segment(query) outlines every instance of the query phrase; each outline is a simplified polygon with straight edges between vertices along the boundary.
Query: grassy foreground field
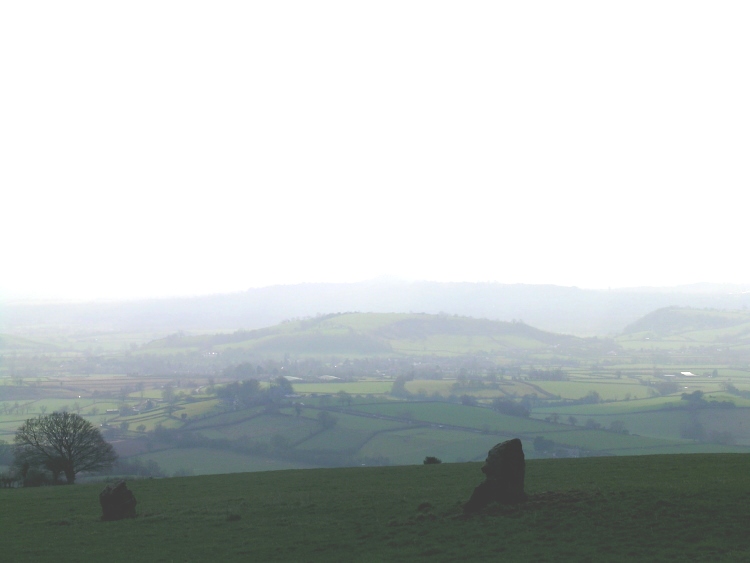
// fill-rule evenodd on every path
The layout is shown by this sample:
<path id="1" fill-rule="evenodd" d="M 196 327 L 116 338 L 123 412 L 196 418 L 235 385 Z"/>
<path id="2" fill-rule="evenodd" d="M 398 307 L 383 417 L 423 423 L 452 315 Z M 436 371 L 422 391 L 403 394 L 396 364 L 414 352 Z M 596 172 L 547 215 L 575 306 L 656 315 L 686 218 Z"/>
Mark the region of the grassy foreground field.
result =
<path id="1" fill-rule="evenodd" d="M 98 495 L 102 484 L 47 488 L 0 490 L 0 528 L 3 532 L 3 559 L 10 561 L 436 561 L 747 561 L 750 557 L 750 536 L 745 528 L 750 514 L 750 455 L 725 454 L 543 460 L 527 460 L 526 490 L 531 500 L 517 507 L 492 506 L 479 516 L 463 517 L 460 507 L 481 480 L 480 463 L 394 467 L 299 470 L 132 481 L 128 484 L 138 500 L 138 519 L 106 523 L 99 521 Z"/>

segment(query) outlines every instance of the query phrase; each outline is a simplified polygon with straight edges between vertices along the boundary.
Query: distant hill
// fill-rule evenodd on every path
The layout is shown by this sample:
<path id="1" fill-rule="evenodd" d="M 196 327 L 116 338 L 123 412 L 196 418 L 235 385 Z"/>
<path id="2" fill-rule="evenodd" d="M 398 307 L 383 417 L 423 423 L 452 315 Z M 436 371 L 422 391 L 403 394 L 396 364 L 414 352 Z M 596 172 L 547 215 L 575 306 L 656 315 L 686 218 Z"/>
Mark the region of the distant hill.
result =
<path id="1" fill-rule="evenodd" d="M 265 287 L 240 293 L 183 298 L 112 302 L 40 304 L 0 303 L 0 332 L 26 332 L 60 328 L 75 331 L 119 331 L 168 334 L 179 330 L 190 331 L 256 329 L 288 320 L 347 311 L 386 313 L 420 313 L 457 315 L 505 321 L 519 320 L 548 331 L 586 336 L 616 334 L 651 311 L 670 306 L 722 309 L 741 309 L 750 305 L 750 294 L 741 286 L 694 285 L 667 289 L 589 290 L 561 286 L 482 283 L 390 282 L 373 281 L 347 284 L 307 284 Z"/>
<path id="2" fill-rule="evenodd" d="M 484 352 L 490 354 L 498 354 L 516 350 L 532 351 L 553 348 L 570 353 L 602 346 L 602 341 L 549 333 L 518 322 L 514 323 L 445 315 L 354 313 L 324 315 L 317 318 L 288 322 L 263 329 L 223 334 L 192 336 L 178 334 L 154 341 L 142 347 L 144 353 L 161 349 L 190 349 L 194 350 L 238 348 L 263 354 L 324 355 L 436 355 L 449 356 Z"/>
<path id="3" fill-rule="evenodd" d="M 739 339 L 747 340 L 750 345 L 750 311 L 744 310 L 731 311 L 674 307 L 669 307 L 654 311 L 626 327 L 623 332 L 624 335 L 632 335 L 641 333 L 661 338 L 680 338 L 687 341 L 700 342 L 735 342 Z"/>

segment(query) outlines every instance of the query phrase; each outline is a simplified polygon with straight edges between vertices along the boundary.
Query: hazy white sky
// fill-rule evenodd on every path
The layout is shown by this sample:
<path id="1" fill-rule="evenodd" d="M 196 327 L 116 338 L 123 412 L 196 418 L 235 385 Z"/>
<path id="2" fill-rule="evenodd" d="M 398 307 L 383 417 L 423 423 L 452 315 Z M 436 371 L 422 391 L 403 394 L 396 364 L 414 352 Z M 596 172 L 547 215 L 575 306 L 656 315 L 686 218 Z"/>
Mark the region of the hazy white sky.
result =
<path id="1" fill-rule="evenodd" d="M 321 1 L 149 2 L 2 2 L 0 14 L 0 297 L 118 298 L 226 292 L 279 283 L 362 280 L 384 275 L 426 280 L 543 283 L 589 287 L 680 284 L 702 281 L 750 283 L 750 261 L 747 256 L 750 162 L 750 7 L 747 2 L 560 2 Z"/>

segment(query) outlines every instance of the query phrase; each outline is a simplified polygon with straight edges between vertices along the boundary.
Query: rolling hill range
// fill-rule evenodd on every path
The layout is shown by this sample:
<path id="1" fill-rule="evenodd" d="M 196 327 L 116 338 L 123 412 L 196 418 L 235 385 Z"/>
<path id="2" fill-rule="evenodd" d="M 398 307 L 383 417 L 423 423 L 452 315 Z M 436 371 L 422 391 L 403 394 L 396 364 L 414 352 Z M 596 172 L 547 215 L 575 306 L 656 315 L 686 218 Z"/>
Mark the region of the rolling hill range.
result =
<path id="1" fill-rule="evenodd" d="M 456 357 L 469 355 L 508 362 L 538 362 L 544 365 L 565 365 L 586 360 L 602 365 L 622 362 L 627 356 L 631 366 L 640 366 L 644 361 L 654 364 L 653 351 L 667 351 L 672 357 L 663 356 L 657 363 L 680 363 L 683 356 L 685 366 L 710 363 L 746 366 L 750 359 L 750 310 L 721 310 L 669 307 L 654 311 L 628 325 L 620 335 L 613 338 L 585 338 L 544 331 L 521 322 L 507 322 L 447 315 L 379 313 L 343 313 L 287 322 L 261 329 L 229 333 L 194 335 L 179 333 L 152 341 L 139 348 L 138 355 L 213 352 L 219 353 L 249 354 L 259 357 L 335 357 L 344 358 L 381 357 Z M 630 366 L 620 365 L 620 372 L 632 371 Z"/>
<path id="2" fill-rule="evenodd" d="M 562 356 L 598 352 L 611 345 L 606 341 L 549 333 L 518 322 L 514 323 L 445 315 L 354 313 L 328 315 L 304 320 L 287 322 L 268 328 L 224 334 L 192 336 L 178 334 L 151 342 L 141 348 L 141 353 L 176 351 L 185 351 L 241 349 L 259 354 L 303 356 L 307 355 L 355 357 L 360 356 L 455 356 L 467 354 L 484 354 L 490 356 L 504 356 L 555 351 Z"/>

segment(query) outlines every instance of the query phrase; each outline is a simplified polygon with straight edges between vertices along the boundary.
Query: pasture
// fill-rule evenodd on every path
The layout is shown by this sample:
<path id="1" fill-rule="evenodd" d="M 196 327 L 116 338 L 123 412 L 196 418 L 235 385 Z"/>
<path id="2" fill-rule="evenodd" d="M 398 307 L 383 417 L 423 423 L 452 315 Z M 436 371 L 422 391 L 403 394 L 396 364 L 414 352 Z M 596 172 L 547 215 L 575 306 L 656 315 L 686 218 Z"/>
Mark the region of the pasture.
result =
<path id="1" fill-rule="evenodd" d="M 3 530 L 3 557 L 10 561 L 56 562 L 63 560 L 108 561 L 411 561 L 425 559 L 437 561 L 623 561 L 746 561 L 750 556 L 750 539 L 745 528 L 750 515 L 750 455 L 645 456 L 556 460 L 529 460 L 526 465 L 526 504 L 504 507 L 493 504 L 480 515 L 464 517 L 460 508 L 483 477 L 479 462 L 395 467 L 296 470 L 128 481 L 138 502 L 136 519 L 101 523 L 98 495 L 104 484 L 81 484 L 70 487 L 0 490 L 0 525 Z"/>
<path id="2" fill-rule="evenodd" d="M 134 457 L 142 462 L 155 461 L 167 475 L 197 475 L 239 473 L 288 469 L 304 469 L 312 466 L 301 463 L 297 463 L 286 460 L 276 460 L 259 456 L 249 456 L 236 452 L 202 448 L 173 448 L 140 454 Z"/>
<path id="3" fill-rule="evenodd" d="M 354 381 L 345 381 L 318 383 L 307 383 L 303 381 L 293 381 L 295 392 L 306 395 L 313 394 L 335 394 L 342 391 L 354 395 L 385 395 L 389 393 L 393 385 L 393 381 L 375 380 Z"/>

